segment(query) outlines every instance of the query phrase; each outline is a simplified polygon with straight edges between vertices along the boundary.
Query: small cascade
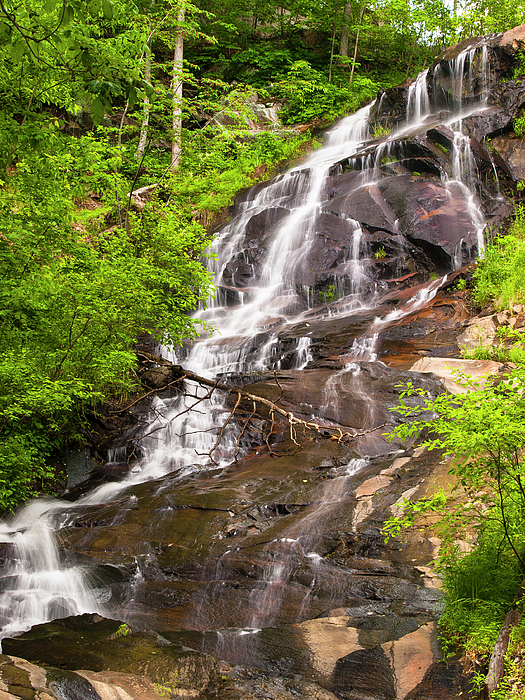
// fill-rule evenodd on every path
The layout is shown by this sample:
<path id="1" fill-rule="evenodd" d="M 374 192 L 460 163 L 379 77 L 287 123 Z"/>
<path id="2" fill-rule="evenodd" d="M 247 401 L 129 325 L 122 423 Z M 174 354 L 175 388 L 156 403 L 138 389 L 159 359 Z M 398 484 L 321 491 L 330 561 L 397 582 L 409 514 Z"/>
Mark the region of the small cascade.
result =
<path id="1" fill-rule="evenodd" d="M 377 359 L 377 343 L 381 331 L 422 309 L 429 304 L 439 291 L 446 284 L 447 278 L 447 274 L 445 276 L 433 281 L 418 291 L 407 303 L 392 311 L 382 317 L 376 317 L 365 334 L 361 338 L 356 338 L 349 352 L 348 357 L 354 361 L 366 361 L 375 362 Z"/>
<path id="2" fill-rule="evenodd" d="M 44 621 L 91 612 L 103 611 L 104 607 L 89 588 L 86 581 L 87 569 L 80 567 L 66 567 L 61 560 L 54 532 L 53 514 L 62 510 L 62 504 L 41 500 L 31 504 L 21 511 L 11 524 L 3 524 L 0 533 L 0 542 L 8 543 L 10 550 L 10 562 L 1 577 L 6 584 L 0 598 L 0 618 L 3 623 L 0 639 L 7 636 L 15 636 Z"/>
<path id="3" fill-rule="evenodd" d="M 293 570 L 304 567 L 315 570 L 319 565 L 320 556 L 315 553 L 316 542 L 320 537 L 324 526 L 335 508 L 339 507 L 347 495 L 348 479 L 366 466 L 367 460 L 357 458 L 350 461 L 345 467 L 341 468 L 341 475 L 326 482 L 315 496 L 315 503 L 294 526 L 285 532 L 283 537 L 269 543 L 264 552 L 266 561 L 260 563 L 263 572 L 250 595 L 249 619 L 246 628 L 254 630 L 273 626 L 284 601 L 287 583 Z M 300 607 L 304 616 L 307 612 L 307 603 L 304 599 Z M 305 599 L 310 594 L 306 590 Z"/>
<path id="4" fill-rule="evenodd" d="M 427 81 L 428 69 L 419 74 L 412 84 L 409 86 L 407 102 L 407 121 L 410 123 L 421 123 L 430 113 L 431 108 L 428 93 Z"/>
<path id="5" fill-rule="evenodd" d="M 308 364 L 313 360 L 313 355 L 311 351 L 311 337 L 305 336 L 300 338 L 295 352 L 295 364 L 294 369 L 301 370 L 305 369 Z"/>
<path id="6" fill-rule="evenodd" d="M 464 50 L 457 56 L 446 63 L 446 67 L 441 63 L 437 64 L 432 77 L 434 95 L 441 91 L 446 97 L 447 105 L 451 112 L 464 118 L 473 110 L 479 112 L 485 108 L 490 82 L 490 65 L 488 49 L 486 45 L 473 46 Z"/>
<path id="7" fill-rule="evenodd" d="M 208 376 L 210 370 L 224 372 L 246 372 L 259 370 L 266 356 L 254 355 L 251 348 L 254 336 L 268 325 L 292 322 L 297 315 L 311 304 L 311 300 L 297 295 L 298 280 L 305 274 L 305 260 L 314 238 L 319 211 L 319 204 L 328 173 L 337 157 L 352 155 L 368 137 L 369 105 L 341 121 L 328 136 L 326 145 L 313 153 L 300 168 L 293 169 L 269 186 L 258 192 L 258 187 L 253 188 L 253 199 L 248 198 L 238 216 L 222 231 L 214 245 L 214 251 L 222 261 L 217 264 L 217 286 L 228 285 L 226 263 L 247 237 L 247 224 L 265 210 L 288 206 L 289 214 L 279 226 L 268 243 L 268 251 L 261 265 L 260 279 L 254 282 L 249 296 L 242 303 L 230 308 L 225 319 L 225 309 L 211 303 L 208 309 L 200 314 L 203 319 L 220 329 L 206 340 L 197 342 L 184 363 L 194 371 Z M 267 341 L 268 347 L 272 347 L 272 341 Z"/>
<path id="8" fill-rule="evenodd" d="M 452 170 L 452 179 L 447 181 L 447 189 L 454 188 L 458 188 L 466 199 L 469 216 L 476 233 L 477 246 L 478 254 L 482 254 L 484 250 L 484 231 L 486 226 L 486 222 L 475 191 L 474 184 L 474 179 L 475 163 L 470 144 L 470 137 L 458 131 L 454 131 L 453 165 Z M 459 263 L 460 257 L 455 263 Z"/>

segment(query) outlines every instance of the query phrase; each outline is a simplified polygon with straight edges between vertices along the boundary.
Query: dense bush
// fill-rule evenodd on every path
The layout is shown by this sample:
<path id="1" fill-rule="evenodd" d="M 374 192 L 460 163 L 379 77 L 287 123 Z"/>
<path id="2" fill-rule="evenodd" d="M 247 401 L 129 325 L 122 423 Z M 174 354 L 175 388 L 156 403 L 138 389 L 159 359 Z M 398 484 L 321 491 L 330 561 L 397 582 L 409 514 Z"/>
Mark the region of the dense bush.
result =
<path id="1" fill-rule="evenodd" d="M 340 86 L 329 82 L 325 75 L 311 67 L 307 61 L 297 61 L 280 81 L 274 84 L 273 89 L 275 95 L 279 98 L 284 100 L 284 106 L 281 112 L 282 120 L 287 124 L 299 122 L 303 123 L 317 119 L 332 120 L 340 116 L 357 110 L 360 106 L 374 98 L 380 85 L 365 76 L 355 75 L 351 84 L 346 78 L 346 85 Z"/>
<path id="2" fill-rule="evenodd" d="M 475 285 L 473 293 L 473 299 L 480 307 L 493 300 L 498 309 L 512 308 L 513 304 L 520 303 L 525 299 L 525 277 L 523 273 L 525 266 L 525 210 L 522 205 L 517 205 L 515 215 L 515 219 L 507 235 L 496 238 L 493 244 L 487 247 L 483 256 L 479 261 L 474 275 Z"/>

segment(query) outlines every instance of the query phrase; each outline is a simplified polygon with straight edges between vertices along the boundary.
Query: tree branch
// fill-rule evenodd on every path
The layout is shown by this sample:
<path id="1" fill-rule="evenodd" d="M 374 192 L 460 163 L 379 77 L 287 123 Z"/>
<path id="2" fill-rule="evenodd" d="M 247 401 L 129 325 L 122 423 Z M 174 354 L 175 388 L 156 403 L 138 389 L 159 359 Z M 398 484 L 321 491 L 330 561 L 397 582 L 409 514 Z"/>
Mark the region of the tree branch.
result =
<path id="1" fill-rule="evenodd" d="M 269 439 L 273 431 L 276 414 L 284 418 L 289 426 L 291 440 L 298 446 L 296 452 L 300 450 L 301 446 L 297 439 L 296 427 L 300 426 L 305 430 L 317 432 L 321 437 L 339 442 L 347 442 L 374 432 L 384 427 L 386 423 L 360 431 L 353 428 L 346 430 L 340 427 L 323 425 L 320 418 L 305 420 L 297 417 L 291 412 L 286 410 L 273 401 L 238 388 L 232 387 L 198 375 L 177 365 L 162 360 L 162 364 L 171 365 L 173 373 L 180 373 L 179 377 L 162 387 L 150 391 L 119 412 L 125 411 L 142 399 L 154 393 L 160 392 L 185 380 L 189 380 L 202 386 L 211 387 L 210 391 L 189 407 L 178 413 L 170 419 L 169 424 L 184 414 L 194 409 L 199 404 L 211 396 L 216 389 L 236 397 L 236 402 L 227 419 L 220 429 L 218 439 L 208 454 L 213 461 L 212 455 L 223 436 L 225 427 L 230 423 L 243 399 L 250 401 L 253 407 L 252 413 L 245 421 L 234 450 L 234 459 L 237 460 L 240 438 L 244 433 L 249 422 L 255 413 L 257 406 L 269 409 L 271 424 L 268 432 L 263 438 L 270 455 L 277 457 L 285 456 L 274 451 L 269 443 Z M 140 440 L 167 426 L 159 426 L 135 440 Z M 284 393 L 275 372 L 275 380 L 281 392 L 278 401 Z"/>

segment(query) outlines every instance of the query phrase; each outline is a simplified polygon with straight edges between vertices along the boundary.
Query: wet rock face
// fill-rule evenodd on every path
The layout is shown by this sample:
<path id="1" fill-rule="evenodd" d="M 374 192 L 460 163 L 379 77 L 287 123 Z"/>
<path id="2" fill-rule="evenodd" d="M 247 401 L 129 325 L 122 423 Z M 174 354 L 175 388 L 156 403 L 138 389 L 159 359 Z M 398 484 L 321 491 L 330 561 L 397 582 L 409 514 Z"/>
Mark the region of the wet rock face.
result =
<path id="1" fill-rule="evenodd" d="M 314 238 L 297 278 L 297 292 L 305 298 L 312 294 L 322 302 L 328 288 L 336 288 L 339 296 L 353 292 L 357 285 L 365 297 L 376 292 L 378 282 L 385 284 L 412 273 L 411 286 L 427 280 L 431 274 L 474 259 L 478 243 L 476 229 L 472 222 L 471 194 L 463 185 L 453 182 L 453 133 L 444 126 L 433 126 L 421 134 L 405 136 L 390 144 L 385 154 L 376 164 L 375 183 L 366 184 L 372 175 L 363 171 L 365 154 L 346 159 L 334 168 L 325 188 L 324 200 L 316 217 Z M 464 120 L 471 134 L 470 145 L 473 157 L 472 173 L 473 186 L 482 197 L 487 219 L 497 226 L 511 213 L 512 207 L 501 198 L 501 188 L 511 185 L 515 174 L 493 147 L 490 152 L 477 140 L 500 128 L 502 124 L 488 126 L 488 115 Z M 241 249 L 224 265 L 224 283 L 241 289 L 259 284 L 262 266 L 268 254 L 271 235 L 291 214 L 285 202 L 281 207 L 266 210 L 248 219 Z M 525 86 L 510 100 L 511 89 L 507 87 L 505 93 L 509 101 L 507 123 L 511 123 L 525 99 Z M 359 256 L 362 262 L 358 273 L 354 264 L 356 229 L 360 230 Z M 505 103 L 505 96 L 499 95 L 498 104 Z M 498 106 L 497 118 L 501 120 L 502 110 Z M 261 193 L 259 186 L 249 196 Z"/>
<path id="2" fill-rule="evenodd" d="M 367 650 L 358 650 L 338 660 L 334 671 L 333 682 L 334 689 L 345 698 L 351 698 L 365 695 L 372 700 L 396 700 L 395 679 L 390 663 L 382 647 L 375 647 Z"/>
<path id="3" fill-rule="evenodd" d="M 378 280 L 394 280 L 411 273 L 417 274 L 412 284 L 428 279 L 431 273 L 451 266 L 451 262 L 456 256 L 465 261 L 472 259 L 477 241 L 468 210 L 469 204 L 467 194 L 459 187 L 445 186 L 439 175 L 447 171 L 447 163 L 444 156 L 430 153 L 418 143 L 404 142 L 405 151 L 410 146 L 419 157 L 405 158 L 387 157 L 381 169 L 382 177 L 377 183 L 356 188 L 356 179 L 362 179 L 362 173 L 353 171 L 358 159 L 341 165 L 348 171 L 332 176 L 327 199 L 322 203 L 315 225 L 315 238 L 297 278 L 299 294 L 305 294 L 305 288 L 318 294 L 321 301 L 328 285 L 338 285 L 338 294 L 349 293 L 356 284 L 355 266 L 352 262 L 356 228 L 361 228 L 362 235 L 359 251 L 364 262 L 361 292 L 372 294 Z M 282 207 L 254 215 L 247 223 L 244 247 L 226 263 L 223 274 L 225 283 L 242 288 L 254 286 L 260 282 L 261 267 L 268 253 L 268 236 L 291 212 Z"/>
<path id="4" fill-rule="evenodd" d="M 177 475 L 136 486 L 119 502 L 96 506 L 78 505 L 71 527 L 61 530 L 61 545 L 84 556 L 140 569 L 130 599 L 109 606 L 113 617 L 124 615 L 133 632 L 121 632 L 121 623 L 94 616 L 72 618 L 37 627 L 16 639 L 4 640 L 4 651 L 69 671 L 89 667 L 100 681 L 106 672 L 135 673 L 161 684 L 173 683 L 184 698 L 256 698 L 263 687 L 270 688 L 274 698 L 317 698 L 324 700 L 361 697 L 369 682 L 378 699 L 405 696 L 392 694 L 392 687 L 413 690 L 437 657 L 432 640 L 440 594 L 414 567 L 414 561 L 424 565 L 433 555 L 433 543 L 418 533 L 408 546 L 383 542 L 380 525 L 404 495 L 419 488 L 423 475 L 432 469 L 432 456 L 421 453 L 393 460 L 398 448 L 382 438 L 385 426 L 350 443 L 320 439 L 306 440 L 300 453 L 292 440 L 283 441 L 280 427 L 275 425 L 269 439 L 279 457 L 256 453 L 218 473 L 196 474 L 181 481 Z M 431 377 L 395 372 L 383 366 L 363 363 L 352 377 L 342 375 L 335 384 L 329 371 L 278 374 L 280 389 L 270 380 L 250 385 L 251 392 L 274 398 L 282 390 L 281 405 L 306 416 L 322 402 L 323 386 L 335 396 L 332 420 L 367 427 L 393 420 L 386 408 L 397 403 L 396 381 L 409 378 L 428 393 L 442 390 Z M 359 462 L 357 454 L 377 454 L 375 459 Z M 406 671 L 408 658 L 417 659 L 417 668 Z M 260 428 L 271 431 L 269 419 Z M 365 385 L 370 404 L 362 398 Z"/>

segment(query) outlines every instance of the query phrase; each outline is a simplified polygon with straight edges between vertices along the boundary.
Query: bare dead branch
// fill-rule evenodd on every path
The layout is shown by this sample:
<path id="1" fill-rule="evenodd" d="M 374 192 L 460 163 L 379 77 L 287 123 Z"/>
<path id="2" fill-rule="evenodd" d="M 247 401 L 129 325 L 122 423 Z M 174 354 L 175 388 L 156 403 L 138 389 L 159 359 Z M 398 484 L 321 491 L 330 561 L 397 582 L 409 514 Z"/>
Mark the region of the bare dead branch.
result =
<path id="1" fill-rule="evenodd" d="M 329 438 L 340 443 L 347 442 L 372 433 L 384 427 L 386 423 L 360 431 L 349 427 L 348 431 L 341 427 L 323 424 L 320 418 L 305 420 L 296 416 L 277 404 L 282 398 L 285 392 L 274 371 L 274 378 L 281 393 L 275 402 L 239 388 L 229 386 L 221 383 L 217 380 L 211 380 L 179 367 L 171 364 L 173 371 L 179 371 L 181 376 L 158 389 L 153 389 L 142 396 L 125 408 L 114 413 L 118 413 L 127 410 L 146 397 L 188 380 L 204 387 L 211 387 L 203 397 L 191 396 L 197 399 L 192 405 L 176 414 L 165 424 L 158 426 L 142 436 L 132 439 L 137 441 L 149 436 L 158 431 L 167 427 L 179 417 L 191 411 L 198 411 L 197 406 L 209 398 L 216 389 L 231 395 L 236 394 L 235 404 L 226 420 L 222 425 L 217 439 L 211 450 L 207 454 L 214 464 L 213 454 L 223 437 L 226 426 L 231 422 L 243 399 L 250 401 L 253 407 L 251 414 L 245 421 L 236 442 L 233 458 L 237 460 L 241 437 L 245 432 L 250 421 L 257 411 L 257 406 L 268 408 L 271 422 L 268 432 L 262 437 L 270 455 L 274 457 L 289 456 L 301 450 L 301 445 L 298 440 L 297 427 L 302 428 L 304 436 L 309 431 L 313 431 L 323 438 Z M 269 442 L 275 426 L 276 414 L 285 419 L 289 426 L 290 436 L 291 441 L 297 446 L 297 450 L 281 454 L 273 450 Z M 162 364 L 170 365 L 168 361 L 163 360 Z"/>
<path id="2" fill-rule="evenodd" d="M 245 421 L 237 439 L 234 452 L 234 461 L 237 462 L 237 456 L 241 439 L 248 425 L 250 420 L 252 419 L 256 412 L 256 404 L 257 403 L 253 402 L 253 409 L 251 413 Z"/>
<path id="3" fill-rule="evenodd" d="M 116 414 L 124 412 L 129 410 L 130 408 L 149 396 L 153 394 L 158 393 L 164 390 L 182 382 L 185 376 L 182 376 L 160 388 L 153 389 L 142 395 L 130 404 L 123 408 L 111 412 L 112 414 Z"/>
<path id="4" fill-rule="evenodd" d="M 211 460 L 214 462 L 212 454 L 215 450 L 219 444 L 222 438 L 225 429 L 233 417 L 236 411 L 241 400 L 241 396 L 240 391 L 237 396 L 237 399 L 235 404 L 227 419 L 221 427 L 219 435 L 215 443 L 211 449 L 208 454 Z"/>
<path id="5" fill-rule="evenodd" d="M 277 371 L 275 369 L 274 372 L 274 378 L 276 383 L 280 390 L 280 394 L 278 398 L 276 399 L 275 403 L 279 403 L 283 396 L 284 392 L 284 391 L 282 387 L 279 382 L 277 375 Z"/>
<path id="6" fill-rule="evenodd" d="M 269 442 L 270 435 L 272 434 L 274 425 L 274 411 L 272 410 L 270 411 L 271 421 L 271 425 L 269 430 L 267 434 L 264 439 L 270 455 L 273 456 L 273 452 Z"/>
<path id="7" fill-rule="evenodd" d="M 165 425 L 158 426 L 149 432 L 137 438 L 132 439 L 137 440 L 143 439 L 158 431 L 167 427 L 176 419 L 182 415 L 187 413 L 194 409 L 195 406 L 202 402 L 211 397 L 217 385 L 213 385 L 211 389 L 207 394 L 200 398 L 193 404 L 189 407 L 173 416 Z"/>

